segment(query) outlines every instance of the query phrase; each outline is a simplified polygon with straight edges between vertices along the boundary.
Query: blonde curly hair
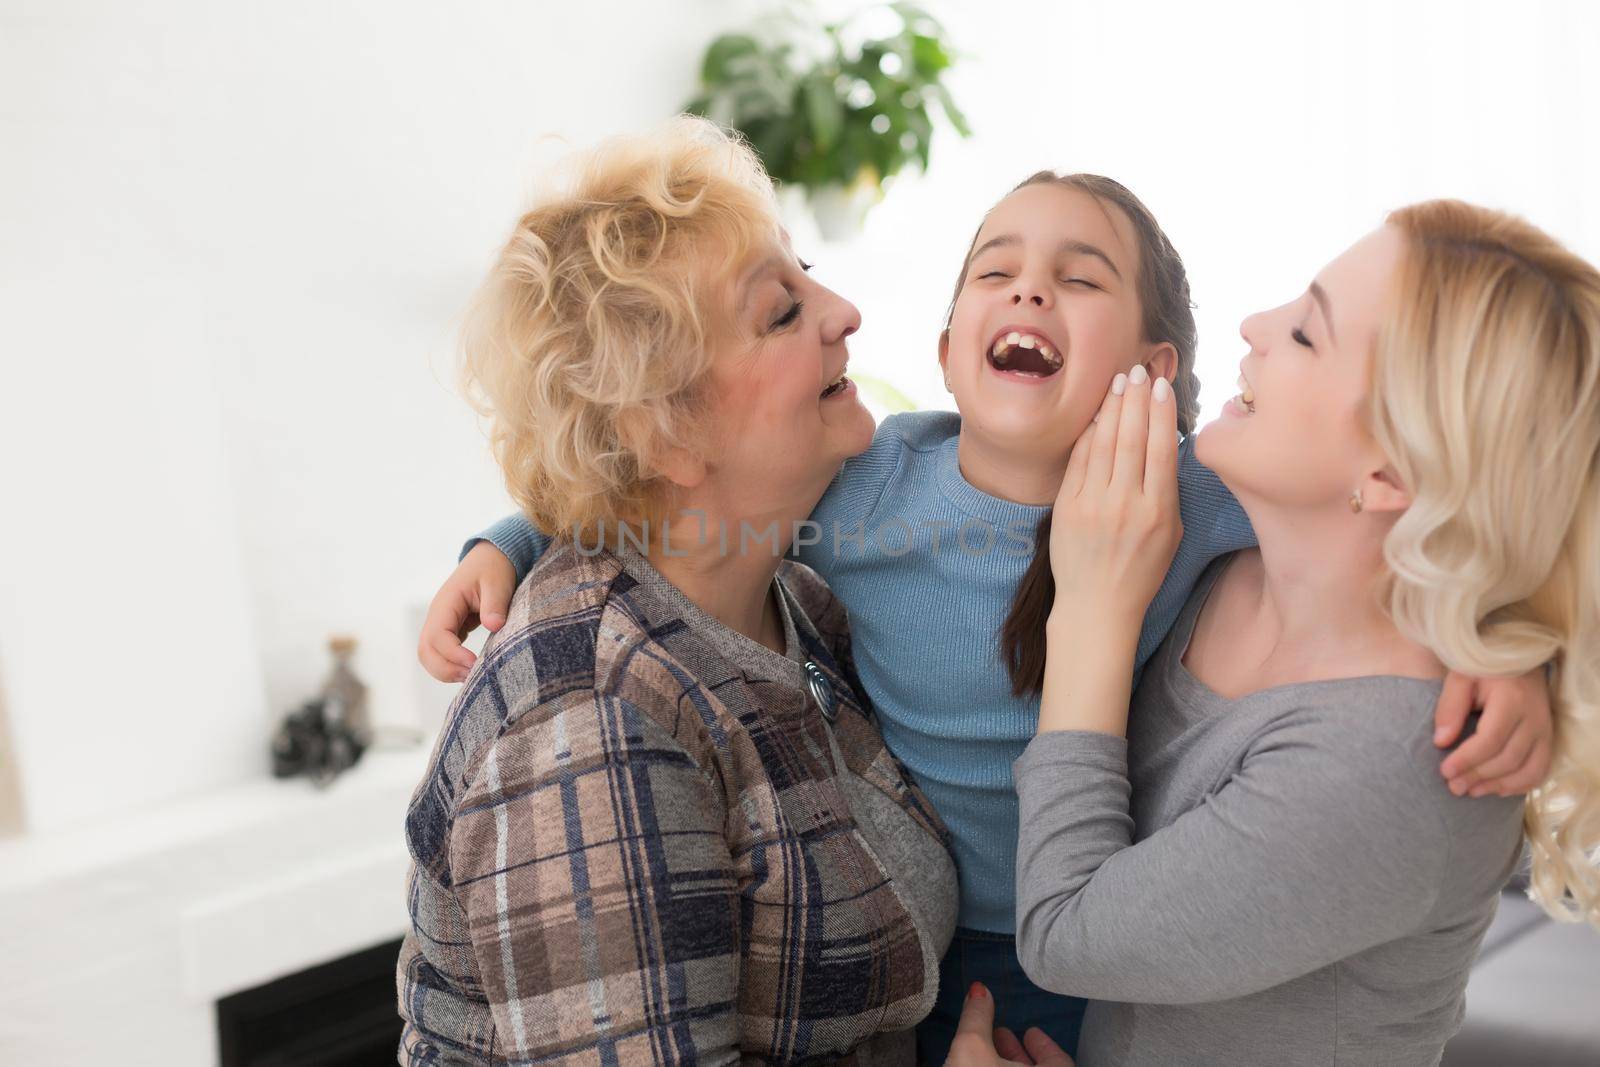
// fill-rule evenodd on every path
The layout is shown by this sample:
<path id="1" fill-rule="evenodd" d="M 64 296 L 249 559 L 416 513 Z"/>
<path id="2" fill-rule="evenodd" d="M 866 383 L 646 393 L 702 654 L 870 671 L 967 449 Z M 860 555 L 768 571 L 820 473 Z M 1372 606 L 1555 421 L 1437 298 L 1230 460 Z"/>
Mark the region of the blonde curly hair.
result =
<path id="1" fill-rule="evenodd" d="M 606 537 L 605 524 L 651 522 L 668 507 L 672 486 L 655 467 L 665 449 L 684 448 L 701 455 L 708 446 L 706 380 L 716 345 L 732 331 L 733 275 L 756 249 L 769 246 L 781 231 L 771 182 L 749 147 L 705 120 L 681 116 L 651 133 L 614 139 L 568 163 L 571 175 L 521 216 L 471 306 L 463 332 L 462 385 L 471 404 L 489 420 L 489 440 L 511 496 L 535 527 L 558 536 Z"/>
<path id="2" fill-rule="evenodd" d="M 1388 217 L 1406 246 L 1393 302 L 1376 347 L 1369 412 L 1373 429 L 1414 499 L 1386 539 L 1385 554 L 1392 572 L 1386 603 L 1406 634 L 1435 651 L 1451 669 L 1471 675 L 1515 674 L 1549 663 L 1556 746 L 1551 774 L 1526 802 L 1525 827 L 1532 848 L 1532 895 L 1555 917 L 1600 924 L 1600 479 L 1600 272 L 1527 221 L 1457 201 L 1433 201 L 1402 208 Z"/>

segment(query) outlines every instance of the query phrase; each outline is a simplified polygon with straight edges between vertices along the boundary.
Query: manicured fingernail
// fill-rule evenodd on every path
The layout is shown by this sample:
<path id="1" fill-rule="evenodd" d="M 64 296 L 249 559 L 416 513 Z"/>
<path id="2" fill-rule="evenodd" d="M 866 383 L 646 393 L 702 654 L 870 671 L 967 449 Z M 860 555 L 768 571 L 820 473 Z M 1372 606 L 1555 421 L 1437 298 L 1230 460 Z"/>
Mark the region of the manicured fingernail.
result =
<path id="1" fill-rule="evenodd" d="M 1129 376 L 1122 373 L 1118 373 L 1113 380 L 1111 387 L 1111 391 L 1113 395 L 1120 396 L 1124 393 L 1129 380 Z"/>
<path id="2" fill-rule="evenodd" d="M 974 982 L 969 989 L 968 999 L 983 999 L 986 995 L 985 987 L 979 982 Z"/>
<path id="3" fill-rule="evenodd" d="M 1152 397 L 1154 401 L 1159 403 L 1167 401 L 1171 395 L 1171 387 L 1165 378 L 1157 378 L 1152 390 Z"/>
<path id="4" fill-rule="evenodd" d="M 1449 732 L 1447 727 L 1439 727 L 1434 734 L 1434 744 L 1443 744 Z"/>
<path id="5" fill-rule="evenodd" d="M 1144 384 L 1148 379 L 1149 375 L 1143 365 L 1136 365 L 1129 373 L 1128 378 L 1129 382 L 1135 385 Z"/>
<path id="6" fill-rule="evenodd" d="M 1449 788 L 1452 793 L 1457 796 L 1461 796 L 1466 790 L 1466 784 L 1464 780 L 1459 778 L 1449 781 Z"/>

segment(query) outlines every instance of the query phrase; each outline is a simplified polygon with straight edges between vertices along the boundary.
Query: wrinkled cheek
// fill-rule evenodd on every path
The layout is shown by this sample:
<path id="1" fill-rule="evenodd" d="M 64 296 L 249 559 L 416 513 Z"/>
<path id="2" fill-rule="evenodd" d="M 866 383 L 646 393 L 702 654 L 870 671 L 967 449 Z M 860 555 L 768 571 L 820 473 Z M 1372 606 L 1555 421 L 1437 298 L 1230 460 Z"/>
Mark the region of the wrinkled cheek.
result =
<path id="1" fill-rule="evenodd" d="M 756 391 L 745 397 L 738 416 L 739 436 L 729 445 L 748 452 L 753 451 L 763 456 L 766 463 L 786 461 L 796 453 L 814 449 L 822 433 L 823 415 L 816 393 L 791 386 L 780 394 L 774 382 L 767 391 Z"/>
<path id="2" fill-rule="evenodd" d="M 752 411 L 755 398 L 746 390 L 725 390 L 718 400 L 717 406 L 708 418 L 709 425 L 702 439 L 712 459 L 718 466 L 725 467 L 742 459 L 744 451 L 753 444 L 752 436 L 760 431 L 760 423 Z"/>

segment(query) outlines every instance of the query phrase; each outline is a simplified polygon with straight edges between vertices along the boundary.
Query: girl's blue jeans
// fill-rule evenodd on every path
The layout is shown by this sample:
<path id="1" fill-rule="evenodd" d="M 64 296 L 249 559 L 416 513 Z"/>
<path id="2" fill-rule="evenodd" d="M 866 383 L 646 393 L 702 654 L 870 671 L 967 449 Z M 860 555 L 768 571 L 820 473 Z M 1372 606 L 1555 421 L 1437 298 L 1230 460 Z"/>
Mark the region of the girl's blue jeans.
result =
<path id="1" fill-rule="evenodd" d="M 982 982 L 994 998 L 997 1026 L 1005 1026 L 1019 1037 L 1029 1028 L 1038 1027 L 1074 1056 L 1086 1003 L 1082 998 L 1064 996 L 1043 990 L 1028 979 L 1017 958 L 1014 936 L 959 928 L 940 966 L 939 989 L 936 1002 L 928 1017 L 917 1028 L 918 1063 L 935 1067 L 945 1063 L 971 983 Z"/>

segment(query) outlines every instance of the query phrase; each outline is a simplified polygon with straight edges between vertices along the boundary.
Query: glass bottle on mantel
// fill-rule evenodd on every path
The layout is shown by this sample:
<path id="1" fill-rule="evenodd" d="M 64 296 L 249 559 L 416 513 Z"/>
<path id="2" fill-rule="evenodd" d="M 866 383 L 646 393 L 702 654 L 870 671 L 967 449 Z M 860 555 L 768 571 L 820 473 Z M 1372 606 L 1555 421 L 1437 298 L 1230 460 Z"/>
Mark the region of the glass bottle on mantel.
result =
<path id="1" fill-rule="evenodd" d="M 326 720 L 329 724 L 340 723 L 350 732 L 351 736 L 363 746 L 370 743 L 372 734 L 368 700 L 368 688 L 354 673 L 351 662 L 358 643 L 353 636 L 338 635 L 330 638 L 329 647 L 335 662 L 322 693 Z"/>

